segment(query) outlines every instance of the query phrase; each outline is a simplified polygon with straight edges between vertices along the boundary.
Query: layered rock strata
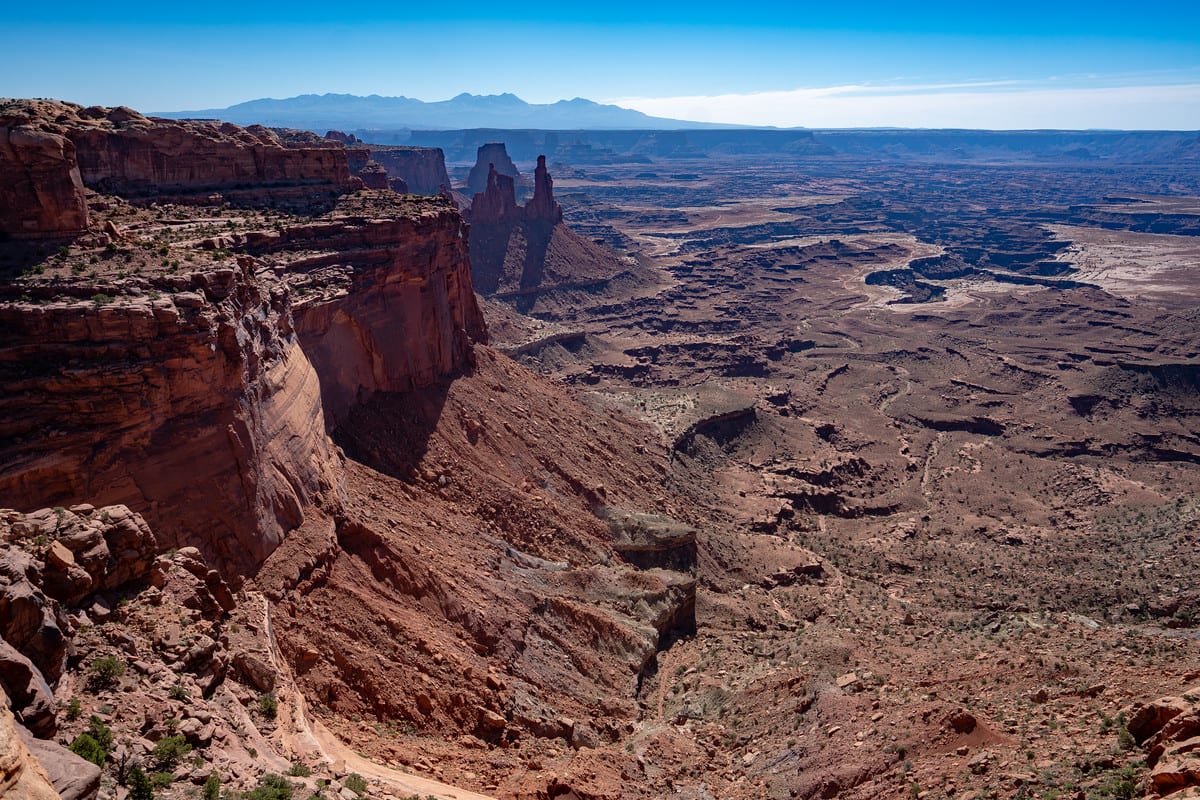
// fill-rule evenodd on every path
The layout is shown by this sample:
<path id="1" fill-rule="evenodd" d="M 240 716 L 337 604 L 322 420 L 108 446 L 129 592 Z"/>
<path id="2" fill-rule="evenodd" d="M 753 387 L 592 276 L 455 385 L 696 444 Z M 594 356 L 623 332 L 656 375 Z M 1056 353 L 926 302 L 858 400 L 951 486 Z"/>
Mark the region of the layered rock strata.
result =
<path id="1" fill-rule="evenodd" d="M 281 186 L 325 186 L 334 192 L 347 191 L 357 186 L 351 177 L 344 148 L 332 142 L 302 140 L 304 144 L 290 145 L 277 132 L 258 126 L 243 128 L 227 123 L 218 124 L 150 119 L 125 108 L 82 110 L 79 119 L 68 124 L 68 135 L 77 147 L 83 183 L 98 190 L 126 195 Z"/>
<path id="2" fill-rule="evenodd" d="M 423 386 L 470 363 L 471 342 L 486 336 L 471 284 L 464 224 L 455 208 L 441 199 L 406 205 L 391 191 L 384 168 L 368 161 L 361 166 L 384 191 L 364 194 L 323 217 L 302 216 L 255 233 L 249 217 L 220 226 L 244 231 L 198 240 L 172 233 L 180 225 L 211 232 L 199 211 L 182 214 L 202 221 L 141 222 L 125 233 L 111 219 L 124 201 L 103 198 L 97 234 L 62 250 L 53 266 L 68 267 L 68 253 L 78 260 L 67 275 L 0 287 L 9 300 L 0 304 L 0 377 L 7 389 L 0 401 L 0 492 L 13 507 L 68 504 L 85 497 L 103 503 L 120 503 L 144 514 L 169 546 L 194 545 L 230 575 L 249 575 L 316 502 L 336 511 L 341 490 L 337 459 L 325 432 L 323 397 L 336 417 L 373 391 L 400 391 Z M 247 192 L 244 201 L 271 187 L 288 187 L 329 207 L 331 195 L 363 185 L 349 173 L 346 143 L 299 131 L 146 118 L 134 111 L 25 100 L 0 105 L 7 150 L 0 171 L 14 173 L 0 213 L 7 230 L 44 235 L 87 227 L 86 187 L 163 203 L 163 195 L 191 192 L 220 216 L 222 199 L 204 190 Z M 303 335 L 295 327 L 291 284 L 306 296 L 296 315 Z M 130 268 L 105 264 L 119 253 Z M 179 255 L 197 266 L 180 274 Z M 7 260 L 24 258 L 14 250 L 1 254 Z"/>
<path id="3" fill-rule="evenodd" d="M 400 392 L 424 387 L 472 363 L 472 343 L 486 341 L 486 328 L 474 295 L 469 263 L 466 227 L 456 209 L 441 197 L 404 201 L 400 215 L 385 195 L 365 195 L 356 207 L 343 209 L 332 220 L 288 227 L 280 232 L 221 238 L 219 243 L 250 252 L 280 272 L 299 295 L 293 307 L 295 328 L 305 353 L 319 373 L 324 412 L 333 425 L 354 406 L 379 391 Z"/>
<path id="4" fill-rule="evenodd" d="M 305 509 L 321 493 L 334 497 L 337 480 L 333 451 L 324 435 L 319 381 L 293 330 L 287 293 L 256 280 L 247 260 L 241 265 L 161 280 L 154 292 L 115 298 L 109 305 L 72 297 L 46 303 L 14 302 L 0 305 L 0 377 L 7 389 L 0 401 L 0 495 L 17 507 L 72 503 L 85 496 L 105 504 L 121 503 L 144 513 L 171 546 L 195 545 L 230 571 L 245 574 L 274 549 L 286 531 L 302 523 Z"/>
<path id="5" fill-rule="evenodd" d="M 416 147 L 381 147 L 371 146 L 371 159 L 385 167 L 390 177 L 402 179 L 412 193 L 431 196 L 439 194 L 445 186 L 446 190 L 452 185 L 445 166 L 445 158 L 441 148 Z"/>
<path id="6" fill-rule="evenodd" d="M 362 185 L 351 175 L 345 145 L 306 133 L 253 126 L 245 128 L 226 123 L 148 118 L 128 108 L 88 107 L 48 100 L 0 100 L 0 233 L 23 238 L 69 237 L 85 231 L 89 223 L 83 188 L 132 196 L 218 191 L 269 190 L 292 187 L 337 194 Z"/>
<path id="7" fill-rule="evenodd" d="M 86 230 L 89 223 L 83 184 L 74 143 L 65 136 L 27 124 L 25 118 L 14 114 L 7 105 L 0 105 L 0 232 L 23 238 L 48 238 L 73 235 Z"/>

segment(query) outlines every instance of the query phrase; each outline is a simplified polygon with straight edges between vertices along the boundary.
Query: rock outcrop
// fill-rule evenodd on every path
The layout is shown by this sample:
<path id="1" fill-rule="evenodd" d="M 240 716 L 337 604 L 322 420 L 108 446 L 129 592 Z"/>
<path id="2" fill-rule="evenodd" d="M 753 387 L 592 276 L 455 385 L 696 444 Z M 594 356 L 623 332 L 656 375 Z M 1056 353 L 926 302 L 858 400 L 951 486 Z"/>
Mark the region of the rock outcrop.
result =
<path id="1" fill-rule="evenodd" d="M 57 601 L 45 594 L 41 585 L 41 562 L 23 549 L 6 543 L 16 535 L 10 523 L 5 522 L 5 543 L 0 549 L 0 637 L 24 657 L 29 659 L 44 680 L 56 681 L 62 672 L 66 656 L 68 622 Z M 24 516 L 17 512 L 6 512 L 5 518 L 23 522 Z"/>
<path id="2" fill-rule="evenodd" d="M 449 188 L 451 183 L 445 164 L 444 152 L 439 148 L 417 147 L 386 147 L 372 146 L 370 150 L 372 159 L 385 167 L 390 177 L 402 179 L 411 193 L 430 196 L 437 195 L 443 187 Z"/>
<path id="3" fill-rule="evenodd" d="M 336 193 L 352 190 L 361 184 L 350 175 L 346 149 L 341 143 L 305 133 L 254 126 L 244 128 L 226 123 L 148 118 L 128 108 L 87 107 L 48 100 L 9 100 L 0 105 L 0 174 L 5 178 L 0 196 L 0 230 L 19 236 L 36 237 L 72 235 L 88 226 L 82 187 L 131 196 L 218 191 L 264 191 L 292 187 Z"/>
<path id="4" fill-rule="evenodd" d="M 144 514 L 169 546 L 195 545 L 230 573 L 246 574 L 273 550 L 286 531 L 302 523 L 305 507 L 320 493 L 336 496 L 333 452 L 325 437 L 318 379 L 293 330 L 288 294 L 256 280 L 247 261 L 242 265 L 162 279 L 154 297 L 143 294 L 121 297 L 106 305 L 70 298 L 48 303 L 18 302 L 0 304 L 0 377 L 7 389 L 0 401 L 0 495 L 17 508 L 70 503 L 86 497 L 105 504 L 123 504 Z"/>
<path id="5" fill-rule="evenodd" d="M 1194 686 L 1177 697 L 1164 697 L 1149 703 L 1135 705 L 1130 711 L 1127 727 L 1135 742 L 1143 747 L 1146 753 L 1146 765 L 1151 768 L 1149 780 L 1152 792 L 1159 797 L 1171 795 L 1190 789 L 1193 793 L 1200 784 L 1200 767 L 1196 757 L 1200 750 L 1200 703 L 1196 699 L 1200 687 Z"/>
<path id="6" fill-rule="evenodd" d="M 26 514 L 7 512 L 0 525 L 6 540 L 20 542 L 47 542 L 40 564 L 41 586 L 47 595 L 64 604 L 75 605 L 96 592 L 113 590 L 132 581 L 145 578 L 149 567 L 160 548 L 156 538 L 143 518 L 120 504 L 97 509 L 86 503 L 70 508 L 44 509 Z"/>
<path id="7" fill-rule="evenodd" d="M 61 800 L 92 800 L 98 796 L 101 783 L 101 769 L 94 764 L 82 758 L 67 748 L 53 741 L 26 735 L 18 727 L 17 732 L 30 753 L 43 769 L 53 789 Z"/>
<path id="8" fill-rule="evenodd" d="M 41 673 L 31 661 L 6 642 L 0 639 L 0 687 L 11 699 L 13 709 L 22 724 L 39 736 L 48 737 L 56 733 L 55 702 L 53 691 Z"/>
<path id="9" fill-rule="evenodd" d="M 515 195 L 515 185 L 512 177 L 495 171 L 494 164 L 490 163 L 485 186 L 481 193 L 475 195 L 471 209 L 472 223 L 476 226 L 499 225 L 511 225 L 524 218 L 523 210 L 517 206 Z"/>
<path id="10" fill-rule="evenodd" d="M 562 208 L 555 200 L 553 194 L 553 181 L 547 170 L 545 155 L 538 155 L 534 176 L 534 188 L 533 195 L 525 207 L 525 215 L 527 220 L 534 223 L 548 224 L 552 226 L 562 221 Z"/>
<path id="11" fill-rule="evenodd" d="M 535 170 L 533 197 L 523 206 L 518 206 L 515 197 L 515 181 L 494 164 L 490 164 L 483 190 L 474 195 L 469 218 L 471 225 L 470 252 L 474 284 L 481 293 L 514 300 L 522 312 L 530 310 L 543 292 L 554 289 L 586 289 L 600 286 L 628 270 L 615 255 L 602 246 L 577 234 L 562 222 L 562 208 L 554 198 L 552 179 L 547 169 L 544 156 L 539 156 Z"/>
<path id="12" fill-rule="evenodd" d="M 441 197 L 409 202 L 404 213 L 385 217 L 372 214 L 392 202 L 383 197 L 375 209 L 365 206 L 328 222 L 293 227 L 262 241 L 234 241 L 254 254 L 279 260 L 289 282 L 304 294 L 294 307 L 295 328 L 305 352 L 319 375 L 324 412 L 331 425 L 342 419 L 352 406 L 378 391 L 400 392 L 423 387 L 470 364 L 473 342 L 486 341 L 486 327 L 475 299 L 468 258 L 466 227 L 456 209 Z M 302 250 L 311 254 L 305 259 L 290 261 L 285 257 L 288 250 Z"/>
<path id="13" fill-rule="evenodd" d="M 29 750 L 18 733 L 17 724 L 8 708 L 8 699 L 0 689 L 0 796 L 18 798 L 22 800 L 61 800 L 59 793 L 54 789 L 44 768 Z M 100 776 L 97 768 L 96 777 Z"/>
<path id="14" fill-rule="evenodd" d="M 48 238 L 72 236 L 87 229 L 88 214 L 84 196 L 84 187 L 73 142 L 62 134 L 42 129 L 22 113 L 24 106 L 10 101 L 0 101 L 0 233 L 22 238 Z"/>
<path id="15" fill-rule="evenodd" d="M 390 188 L 388 173 L 385 167 L 373 161 L 368 161 L 365 165 L 355 173 L 363 182 L 364 187 L 370 189 L 380 189 L 385 190 Z"/>
<path id="16" fill-rule="evenodd" d="M 468 174 L 467 183 L 467 191 L 472 194 L 484 192 L 488 186 L 489 173 L 493 170 L 516 181 L 520 178 L 520 172 L 506 151 L 504 143 L 498 142 L 490 142 L 479 147 L 476 162 Z"/>
<path id="17" fill-rule="evenodd" d="M 333 130 L 328 130 L 324 137 L 329 140 L 339 142 L 345 145 L 353 145 L 359 143 L 358 138 L 353 134 L 348 134 L 341 131 Z"/>

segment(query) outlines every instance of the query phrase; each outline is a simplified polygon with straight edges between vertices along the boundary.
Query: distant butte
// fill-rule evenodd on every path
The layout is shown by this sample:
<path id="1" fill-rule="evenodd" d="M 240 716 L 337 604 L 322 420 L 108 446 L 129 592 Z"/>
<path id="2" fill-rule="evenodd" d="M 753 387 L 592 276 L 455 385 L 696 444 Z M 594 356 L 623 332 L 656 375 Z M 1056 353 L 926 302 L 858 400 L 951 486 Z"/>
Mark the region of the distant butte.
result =
<path id="1" fill-rule="evenodd" d="M 500 142 L 488 142 L 479 147 L 475 163 L 468 175 L 466 187 L 469 193 L 474 194 L 482 192 L 487 188 L 488 176 L 491 169 L 518 182 L 521 177 L 520 172 L 508 154 L 504 144 Z"/>

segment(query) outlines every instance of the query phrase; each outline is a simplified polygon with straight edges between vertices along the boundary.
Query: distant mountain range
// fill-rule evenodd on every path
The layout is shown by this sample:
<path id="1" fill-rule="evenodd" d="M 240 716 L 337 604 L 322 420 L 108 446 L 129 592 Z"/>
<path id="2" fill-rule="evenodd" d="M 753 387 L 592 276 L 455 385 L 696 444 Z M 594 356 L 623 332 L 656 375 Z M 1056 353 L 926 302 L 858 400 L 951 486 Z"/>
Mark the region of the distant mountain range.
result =
<path id="1" fill-rule="evenodd" d="M 739 127 L 652 117 L 637 111 L 578 98 L 547 104 L 529 104 L 513 94 L 479 95 L 464 93 L 449 100 L 430 102 L 404 97 L 362 96 L 347 94 L 310 94 L 284 99 L 256 99 L 224 108 L 165 112 L 155 112 L 155 116 L 171 118 L 215 118 L 241 125 L 260 124 L 275 127 L 288 127 L 318 131 L 374 129 L 387 130 L 450 130 L 484 128 L 562 130 L 597 130 L 648 129 L 661 130 Z"/>

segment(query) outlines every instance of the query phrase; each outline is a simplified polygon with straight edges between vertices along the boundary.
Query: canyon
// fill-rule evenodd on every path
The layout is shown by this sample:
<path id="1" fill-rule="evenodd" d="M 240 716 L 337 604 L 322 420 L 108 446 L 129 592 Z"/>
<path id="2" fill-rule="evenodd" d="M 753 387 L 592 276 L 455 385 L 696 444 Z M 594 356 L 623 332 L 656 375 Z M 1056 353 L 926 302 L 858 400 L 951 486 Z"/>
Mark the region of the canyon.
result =
<path id="1" fill-rule="evenodd" d="M 0 637 L 0 679 L 13 717 L 0 715 L 0 785 L 38 797 L 126 797 L 134 765 L 154 777 L 158 798 L 192 797 L 216 783 L 229 797 L 283 781 L 305 796 L 561 798 L 1187 797 L 1197 792 L 1200 598 L 1194 590 L 1200 453 L 1195 293 L 1200 176 L 1177 137 L 876 132 L 448 132 L 424 134 L 436 148 L 381 146 L 351 135 L 147 117 L 130 110 L 6 99 L 0 114 Z M 1109 161 L 1078 158 L 1079 137 Z"/>

